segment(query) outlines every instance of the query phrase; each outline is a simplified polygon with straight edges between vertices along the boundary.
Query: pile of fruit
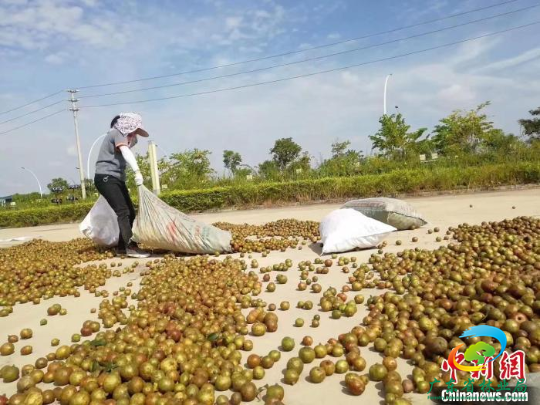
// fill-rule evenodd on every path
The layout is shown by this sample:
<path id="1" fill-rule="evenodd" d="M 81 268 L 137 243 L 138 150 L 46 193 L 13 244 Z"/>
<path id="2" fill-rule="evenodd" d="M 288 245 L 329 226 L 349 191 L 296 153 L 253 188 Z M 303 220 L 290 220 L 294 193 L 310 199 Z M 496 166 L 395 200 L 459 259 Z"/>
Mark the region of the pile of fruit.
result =
<path id="1" fill-rule="evenodd" d="M 79 296 L 78 287 L 83 287 L 88 290 L 105 285 L 106 279 L 112 276 L 112 272 L 108 270 L 106 265 L 81 267 L 75 266 L 85 262 L 107 259 L 113 257 L 113 252 L 99 249 L 88 239 L 76 239 L 69 242 L 49 242 L 41 240 L 35 240 L 23 245 L 4 249 L 0 249 L 0 310 L 0 317 L 8 316 L 13 311 L 11 307 L 17 303 L 23 303 L 32 302 L 37 305 L 43 299 L 51 298 L 55 296 Z"/>
<path id="2" fill-rule="evenodd" d="M 441 381 L 434 386 L 444 386 L 449 376 L 441 371 L 441 364 L 452 348 L 461 343 L 472 344 L 480 338 L 459 339 L 460 334 L 470 326 L 484 323 L 503 329 L 508 339 L 508 350 L 525 350 L 528 373 L 540 371 L 540 219 L 518 218 L 511 220 L 474 226 L 464 225 L 448 230 L 453 242 L 436 250 L 408 249 L 398 253 L 380 253 L 372 255 L 368 263 L 357 263 L 355 259 L 342 257 L 298 264 L 299 290 L 315 295 L 316 299 L 299 302 L 301 309 L 319 308 L 333 318 L 357 316 L 357 305 L 367 305 L 369 312 L 353 329 L 314 346 L 313 338 L 306 336 L 298 348 L 293 338 L 287 337 L 266 355 L 251 353 L 253 341 L 279 330 L 279 318 L 276 304 L 268 304 L 258 296 L 265 290 L 272 292 L 269 272 L 278 272 L 277 284 L 287 283 L 284 271 L 292 272 L 292 260 L 254 272 L 259 263 L 229 256 L 220 259 L 207 256 L 182 258 L 171 255 L 146 262 L 139 291 L 132 291 L 129 284 L 102 300 L 97 313 L 100 322 L 86 321 L 71 345 L 58 346 L 31 365 L 2 367 L 0 375 L 4 382 L 16 382 L 18 392 L 9 399 L 10 405 L 41 405 L 58 401 L 63 405 L 154 405 L 237 404 L 261 398 L 268 404 L 280 404 L 286 392 L 279 384 L 261 387 L 256 384 L 280 360 L 282 352 L 299 351 L 287 363 L 282 377 L 286 385 L 294 385 L 303 375 L 317 385 L 333 374 L 341 374 L 347 391 L 353 395 L 361 395 L 369 384 L 381 383 L 387 405 L 410 404 L 403 394 L 427 392 L 435 378 Z M 38 242 L 0 251 L 1 298 L 4 306 L 32 300 L 55 295 L 75 294 L 77 287 L 95 288 L 112 275 L 107 267 L 87 266 L 88 275 L 82 276 L 75 269 L 74 264 L 110 256 L 80 241 L 57 245 Z M 286 220 L 259 227 L 219 224 L 221 228 L 231 230 L 239 245 L 250 239 L 252 246 L 238 245 L 238 251 L 266 251 L 263 240 L 294 241 L 295 234 L 303 239 L 316 240 L 318 233 L 316 223 Z M 338 264 L 348 274 L 348 283 L 339 290 L 333 287 L 323 290 L 314 273 L 324 275 Z M 371 347 L 382 354 L 381 362 L 368 365 L 361 352 Z M 397 372 L 398 357 L 414 365 L 411 380 Z M 356 292 L 368 287 L 386 288 L 392 290 L 366 299 Z M 19 337 L 9 336 L 5 353 L 8 357 Z M 291 304 L 285 300 L 278 305 L 281 311 L 289 310 Z M 31 339 L 31 330 L 24 330 L 21 339 Z M 312 327 L 318 326 L 321 316 L 312 319 Z M 468 376 L 460 371 L 458 385 Z M 300 318 L 294 323 L 300 327 L 305 322 Z M 34 263 L 37 251 L 42 263 Z M 0 405 L 4 405 L 8 399 L 0 396 Z M 52 312 L 59 314 L 62 308 L 51 308 Z"/>
<path id="3" fill-rule="evenodd" d="M 244 224 L 240 225 L 222 222 L 214 223 L 213 225 L 223 230 L 232 232 L 233 239 L 231 244 L 234 252 L 266 252 L 274 250 L 279 250 L 284 251 L 288 248 L 293 248 L 297 247 L 301 240 L 300 239 L 308 240 L 314 243 L 319 239 L 319 223 L 314 221 L 302 221 L 291 219 L 285 219 L 264 224 L 259 226 Z"/>

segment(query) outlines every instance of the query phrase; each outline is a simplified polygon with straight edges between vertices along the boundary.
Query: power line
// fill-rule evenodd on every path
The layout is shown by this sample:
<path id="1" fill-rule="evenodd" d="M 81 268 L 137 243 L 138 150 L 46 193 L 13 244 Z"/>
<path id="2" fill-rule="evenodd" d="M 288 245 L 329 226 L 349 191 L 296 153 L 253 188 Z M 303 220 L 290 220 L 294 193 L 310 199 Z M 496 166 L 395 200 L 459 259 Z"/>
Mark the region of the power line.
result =
<path id="1" fill-rule="evenodd" d="M 312 61 L 319 60 L 377 47 L 421 37 L 477 23 L 531 9 L 540 6 L 540 4 L 537 4 L 519 9 L 482 18 L 451 26 L 391 40 L 384 42 L 351 49 L 315 57 L 307 58 L 297 61 L 288 62 L 255 69 L 199 79 L 195 80 L 143 88 L 130 90 L 98 94 L 79 97 L 81 99 L 85 99 L 103 97 L 152 90 L 174 87 L 231 77 L 274 69 Z"/>
<path id="2" fill-rule="evenodd" d="M 0 125 L 2 125 L 9 122 L 14 121 L 18 119 L 35 113 L 51 107 L 59 104 L 64 102 L 64 100 L 61 100 L 56 102 L 45 106 L 35 110 L 29 112 L 22 115 L 17 116 L 7 120 L 0 122 Z"/>
<path id="3" fill-rule="evenodd" d="M 24 127 L 28 126 L 37 122 L 41 121 L 65 111 L 65 109 L 62 109 L 57 111 L 50 114 L 27 123 L 14 128 L 12 128 L 6 131 L 0 132 L 0 136 L 14 131 Z"/>
<path id="4" fill-rule="evenodd" d="M 393 33 L 399 31 L 421 26 L 481 11 L 513 3 L 520 0 L 509 0 L 488 6 L 478 8 L 467 11 L 457 13 L 422 22 L 395 28 L 370 34 L 325 44 L 304 48 L 300 50 L 293 50 L 281 53 L 225 64 L 218 65 L 210 67 L 174 73 L 124 81 L 119 81 L 93 85 L 81 86 L 77 89 L 85 89 L 125 84 L 147 81 L 166 78 L 188 74 L 197 73 L 254 62 L 301 53 L 309 51 L 343 44 L 361 40 L 377 36 Z"/>
<path id="5" fill-rule="evenodd" d="M 0 111 L 0 115 L 2 115 L 15 111 L 44 100 L 55 96 L 62 93 L 63 91 L 64 90 L 60 90 L 60 91 L 50 94 L 42 98 L 32 101 L 20 106 L 1 112 Z"/>
<path id="6" fill-rule="evenodd" d="M 226 88 L 173 96 L 141 100 L 95 105 L 82 106 L 79 108 L 94 108 L 151 102 L 190 97 L 210 94 L 270 84 L 281 82 L 323 74 L 334 72 L 381 62 L 405 57 L 447 47 L 472 41 L 488 37 L 513 31 L 529 27 L 535 25 L 540 24 L 540 20 L 530 23 L 478 36 L 423 49 L 406 53 L 360 63 L 331 69 L 283 78 Z"/>

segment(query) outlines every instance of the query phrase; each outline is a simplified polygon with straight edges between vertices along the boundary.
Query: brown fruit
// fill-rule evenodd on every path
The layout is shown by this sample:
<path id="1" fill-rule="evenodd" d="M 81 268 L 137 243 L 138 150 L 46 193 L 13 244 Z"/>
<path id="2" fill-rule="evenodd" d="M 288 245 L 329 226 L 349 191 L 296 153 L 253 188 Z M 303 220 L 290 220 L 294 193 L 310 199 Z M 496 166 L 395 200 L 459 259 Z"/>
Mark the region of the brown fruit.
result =
<path id="1" fill-rule="evenodd" d="M 255 367 L 259 366 L 261 362 L 261 357 L 256 354 L 251 354 L 249 357 L 248 355 L 247 364 L 250 369 L 254 369 Z"/>
<path id="2" fill-rule="evenodd" d="M 252 401 L 256 398 L 257 394 L 257 388 L 254 383 L 250 382 L 246 382 L 240 389 L 240 393 L 243 401 L 247 402 L 251 402 Z"/>
<path id="3" fill-rule="evenodd" d="M 25 356 L 31 354 L 33 350 L 32 346 L 28 345 L 24 346 L 20 349 L 20 351 L 21 355 Z"/>
<path id="4" fill-rule="evenodd" d="M 364 392 L 365 388 L 365 384 L 364 383 L 361 379 L 357 377 L 358 378 L 353 378 L 348 380 L 346 383 L 347 388 L 349 392 L 353 395 L 360 395 Z"/>

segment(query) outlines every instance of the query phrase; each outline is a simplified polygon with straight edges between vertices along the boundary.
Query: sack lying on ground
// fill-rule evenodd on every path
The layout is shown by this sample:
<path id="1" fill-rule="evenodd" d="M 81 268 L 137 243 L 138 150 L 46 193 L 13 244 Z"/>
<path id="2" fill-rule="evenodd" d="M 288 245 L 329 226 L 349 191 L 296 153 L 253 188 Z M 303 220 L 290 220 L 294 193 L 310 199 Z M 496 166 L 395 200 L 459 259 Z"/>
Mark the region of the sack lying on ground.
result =
<path id="1" fill-rule="evenodd" d="M 98 245 L 108 247 L 118 246 L 119 230 L 116 214 L 102 195 L 101 195 L 79 226 L 79 230 L 87 237 L 93 240 Z"/>
<path id="2" fill-rule="evenodd" d="M 344 208 L 352 208 L 369 217 L 394 227 L 399 230 L 403 230 L 421 227 L 427 223 L 419 212 L 414 209 L 409 203 L 398 199 L 382 197 L 370 198 L 354 200 L 348 202 L 341 207 Z"/>
<path id="3" fill-rule="evenodd" d="M 323 245 L 322 254 L 351 251 L 356 248 L 369 248 L 377 245 L 390 233 L 396 230 L 396 228 L 368 217 L 353 209 L 338 209 L 327 215 L 320 223 L 320 232 Z"/>
<path id="4" fill-rule="evenodd" d="M 196 221 L 177 210 L 167 205 L 144 186 L 139 186 L 139 203 L 138 212 L 133 229 L 133 240 L 150 248 L 167 250 L 185 253 L 212 254 L 216 252 L 226 252 L 231 251 L 231 233 L 203 223 Z"/>

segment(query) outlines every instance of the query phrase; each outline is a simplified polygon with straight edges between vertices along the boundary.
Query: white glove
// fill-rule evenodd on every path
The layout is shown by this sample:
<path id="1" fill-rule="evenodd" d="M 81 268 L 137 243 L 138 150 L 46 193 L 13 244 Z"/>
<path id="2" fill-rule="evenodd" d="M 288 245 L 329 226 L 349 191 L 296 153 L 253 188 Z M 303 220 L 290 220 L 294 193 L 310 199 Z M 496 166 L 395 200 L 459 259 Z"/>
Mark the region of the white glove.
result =
<path id="1" fill-rule="evenodd" d="M 137 186 L 139 186 L 143 185 L 143 177 L 140 171 L 137 171 L 135 174 L 135 182 Z"/>

